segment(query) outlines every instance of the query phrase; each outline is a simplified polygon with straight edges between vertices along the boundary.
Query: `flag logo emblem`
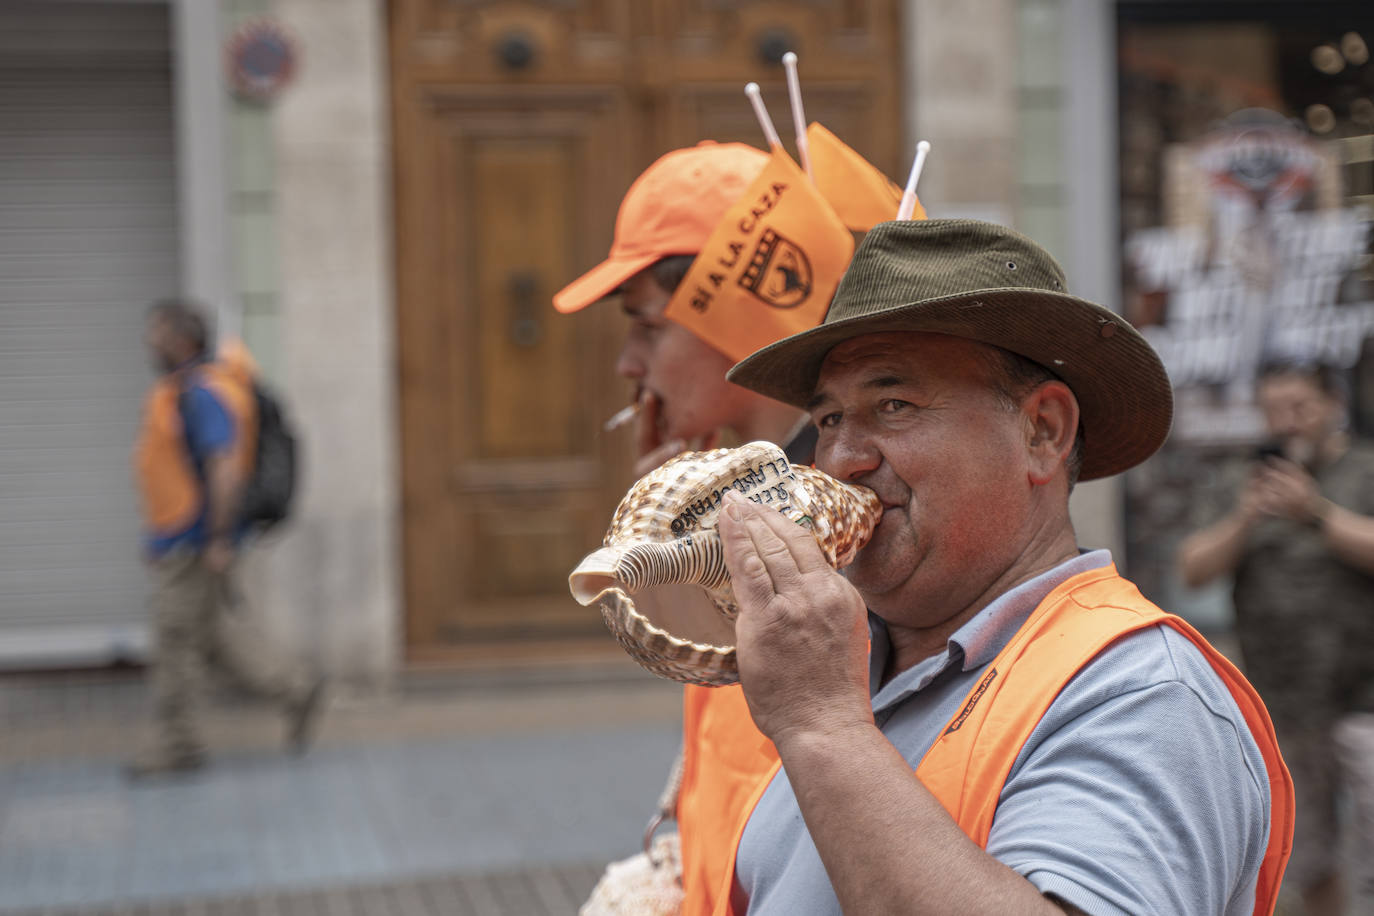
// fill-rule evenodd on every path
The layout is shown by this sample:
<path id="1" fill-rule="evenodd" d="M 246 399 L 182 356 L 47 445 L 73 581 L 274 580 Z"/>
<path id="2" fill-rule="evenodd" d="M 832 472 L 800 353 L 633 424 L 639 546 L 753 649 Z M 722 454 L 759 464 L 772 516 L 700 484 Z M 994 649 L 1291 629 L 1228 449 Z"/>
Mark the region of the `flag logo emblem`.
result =
<path id="1" fill-rule="evenodd" d="M 763 233 L 748 265 L 738 281 L 739 285 L 752 293 L 766 304 L 781 309 L 790 309 L 801 305 L 810 297 L 813 286 L 813 276 L 811 264 L 804 251 L 794 243 L 768 227 Z"/>

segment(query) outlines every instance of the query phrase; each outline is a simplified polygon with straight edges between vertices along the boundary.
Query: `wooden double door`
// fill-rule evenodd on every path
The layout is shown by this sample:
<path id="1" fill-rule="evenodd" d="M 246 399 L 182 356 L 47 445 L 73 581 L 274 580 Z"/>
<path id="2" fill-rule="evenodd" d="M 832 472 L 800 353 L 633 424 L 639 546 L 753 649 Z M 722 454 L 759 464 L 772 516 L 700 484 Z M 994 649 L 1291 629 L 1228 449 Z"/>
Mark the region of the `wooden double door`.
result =
<path id="1" fill-rule="evenodd" d="M 635 176 L 663 152 L 708 138 L 765 145 L 741 88 L 751 79 L 760 83 L 781 134 L 792 133 L 780 55 L 789 48 L 799 53 L 807 116 L 826 125 L 891 175 L 897 175 L 902 154 L 898 0 L 812 0 L 784 3 L 665 0 L 390 0 L 389 25 L 393 113 L 398 334 L 401 410 L 406 641 L 412 659 L 568 649 L 571 640 L 607 642 L 599 617 L 568 597 L 566 574 L 600 540 L 613 508 L 631 482 L 628 432 L 602 433 L 602 422 L 630 398 L 630 386 L 613 374 L 625 322 L 618 309 L 604 304 L 568 316 L 553 312 L 552 293 L 606 256 L 620 199 Z"/>

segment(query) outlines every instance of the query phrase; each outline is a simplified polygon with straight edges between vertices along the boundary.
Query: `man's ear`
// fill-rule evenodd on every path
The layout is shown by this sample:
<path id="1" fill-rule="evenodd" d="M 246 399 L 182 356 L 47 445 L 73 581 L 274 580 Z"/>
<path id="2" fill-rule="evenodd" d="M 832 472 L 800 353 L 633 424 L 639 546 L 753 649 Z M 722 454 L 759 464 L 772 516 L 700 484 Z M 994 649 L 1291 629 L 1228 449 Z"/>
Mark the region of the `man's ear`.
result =
<path id="1" fill-rule="evenodd" d="M 1079 423 L 1079 408 L 1075 397 L 1064 382 L 1050 381 L 1040 385 L 1023 399 L 1022 408 L 1027 424 L 1028 477 L 1032 485 L 1044 485 L 1065 469 Z"/>

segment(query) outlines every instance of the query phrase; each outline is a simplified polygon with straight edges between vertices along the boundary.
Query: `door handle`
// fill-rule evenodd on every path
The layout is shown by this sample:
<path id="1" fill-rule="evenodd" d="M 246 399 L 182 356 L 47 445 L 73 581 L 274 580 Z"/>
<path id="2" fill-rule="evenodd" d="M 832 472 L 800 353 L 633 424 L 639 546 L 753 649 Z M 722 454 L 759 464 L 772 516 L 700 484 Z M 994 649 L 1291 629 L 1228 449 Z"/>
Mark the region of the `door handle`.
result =
<path id="1" fill-rule="evenodd" d="M 529 349 L 538 346 L 543 337 L 542 312 L 538 296 L 539 282 L 538 274 L 532 270 L 515 270 L 508 276 L 508 333 L 511 344 L 518 348 Z"/>

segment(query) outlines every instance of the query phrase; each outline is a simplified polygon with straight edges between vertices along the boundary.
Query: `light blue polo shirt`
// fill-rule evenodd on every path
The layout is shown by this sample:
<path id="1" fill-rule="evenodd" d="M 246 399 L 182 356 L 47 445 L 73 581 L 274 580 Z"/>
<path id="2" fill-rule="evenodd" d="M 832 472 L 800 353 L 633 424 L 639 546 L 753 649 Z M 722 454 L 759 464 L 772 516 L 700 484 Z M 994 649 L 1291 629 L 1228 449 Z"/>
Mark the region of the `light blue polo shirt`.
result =
<path id="1" fill-rule="evenodd" d="M 1021 750 L 1001 794 L 986 850 L 1042 890 L 1091 914 L 1155 915 L 1252 914 L 1258 871 L 1268 843 L 1270 797 L 1263 757 L 1228 689 L 1196 646 L 1170 627 L 1158 626 L 1132 633 L 1109 646 L 1065 686 Z M 923 661 L 879 686 L 890 643 L 883 622 L 870 614 L 872 708 L 880 730 L 915 768 L 993 659 L 1051 590 L 1073 575 L 1110 564 L 1110 552 L 1101 550 L 1082 554 L 1002 595 L 949 638 L 946 652 Z M 751 816 L 739 847 L 735 878 L 749 901 L 749 916 L 838 915 L 842 913 L 784 770 L 777 773 Z"/>

